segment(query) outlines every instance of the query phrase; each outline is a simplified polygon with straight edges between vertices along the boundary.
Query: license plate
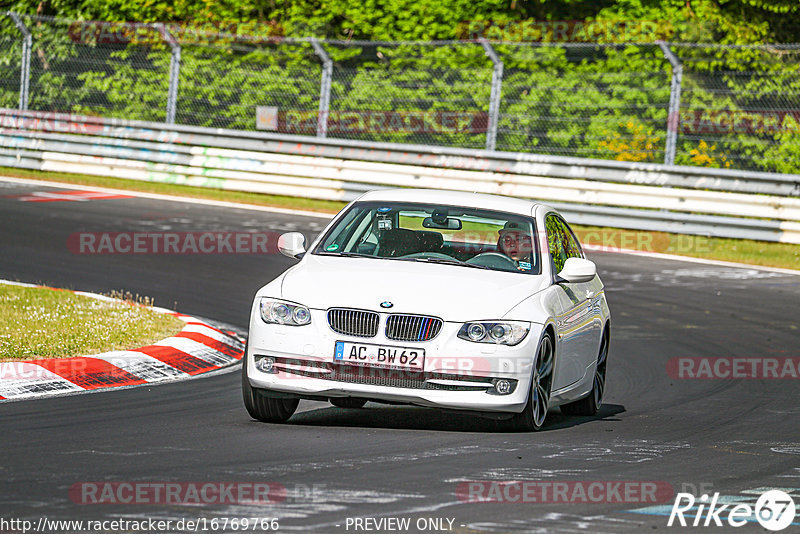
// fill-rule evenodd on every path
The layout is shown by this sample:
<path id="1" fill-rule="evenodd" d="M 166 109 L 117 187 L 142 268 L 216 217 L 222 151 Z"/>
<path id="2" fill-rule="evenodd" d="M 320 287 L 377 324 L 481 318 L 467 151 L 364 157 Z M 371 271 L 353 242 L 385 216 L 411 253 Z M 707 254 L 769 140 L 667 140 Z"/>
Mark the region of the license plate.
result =
<path id="1" fill-rule="evenodd" d="M 420 371 L 424 370 L 424 349 L 404 347 L 398 347 L 337 341 L 335 345 L 334 362 L 353 365 Z"/>

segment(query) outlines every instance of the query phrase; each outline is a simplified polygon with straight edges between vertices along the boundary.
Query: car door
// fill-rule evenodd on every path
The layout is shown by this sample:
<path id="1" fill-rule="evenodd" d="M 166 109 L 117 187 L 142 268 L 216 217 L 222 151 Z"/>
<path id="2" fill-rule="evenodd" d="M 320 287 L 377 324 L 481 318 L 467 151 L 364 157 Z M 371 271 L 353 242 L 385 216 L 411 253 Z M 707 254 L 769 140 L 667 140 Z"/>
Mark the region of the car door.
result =
<path id="1" fill-rule="evenodd" d="M 560 309 L 556 318 L 558 339 L 557 343 L 556 372 L 553 385 L 553 391 L 569 386 L 583 378 L 587 367 L 596 355 L 596 350 L 599 345 L 599 332 L 597 312 L 593 303 L 598 298 L 594 286 L 595 282 L 577 283 L 562 282 L 555 285 Z M 583 258 L 583 252 L 577 240 L 569 227 L 556 213 L 549 213 L 545 220 L 548 243 L 554 275 L 561 271 L 567 259 L 573 257 Z"/>

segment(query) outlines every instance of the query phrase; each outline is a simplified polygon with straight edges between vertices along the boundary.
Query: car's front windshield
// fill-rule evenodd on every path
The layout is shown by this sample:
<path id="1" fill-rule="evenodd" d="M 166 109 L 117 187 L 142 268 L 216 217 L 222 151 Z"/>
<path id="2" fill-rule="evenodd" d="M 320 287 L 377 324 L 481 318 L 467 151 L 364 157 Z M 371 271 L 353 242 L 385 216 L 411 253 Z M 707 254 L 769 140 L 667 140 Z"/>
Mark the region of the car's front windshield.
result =
<path id="1" fill-rule="evenodd" d="M 464 207 L 388 202 L 359 202 L 352 206 L 325 235 L 312 254 L 352 256 L 451 264 L 466 267 L 533 274 L 540 274 L 540 264 L 533 220 L 519 215 Z"/>

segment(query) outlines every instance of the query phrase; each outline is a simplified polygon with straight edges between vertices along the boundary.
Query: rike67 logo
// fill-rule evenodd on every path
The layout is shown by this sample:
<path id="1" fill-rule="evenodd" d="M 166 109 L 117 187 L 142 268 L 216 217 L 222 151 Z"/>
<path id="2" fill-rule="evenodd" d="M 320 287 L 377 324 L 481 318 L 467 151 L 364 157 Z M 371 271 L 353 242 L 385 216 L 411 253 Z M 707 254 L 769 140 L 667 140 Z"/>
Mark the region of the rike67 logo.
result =
<path id="1" fill-rule="evenodd" d="M 750 503 L 736 502 L 728 502 L 723 504 L 719 502 L 720 493 L 715 493 L 709 502 L 709 495 L 702 495 L 698 500 L 690 493 L 678 493 L 669 518 L 667 525 L 671 527 L 676 523 L 683 527 L 689 526 L 696 527 L 720 526 L 740 527 L 750 522 L 757 522 L 764 528 L 771 531 L 780 531 L 785 529 L 793 523 L 796 515 L 795 503 L 789 494 L 783 491 L 775 489 L 764 492 L 757 500 L 754 507 Z"/>

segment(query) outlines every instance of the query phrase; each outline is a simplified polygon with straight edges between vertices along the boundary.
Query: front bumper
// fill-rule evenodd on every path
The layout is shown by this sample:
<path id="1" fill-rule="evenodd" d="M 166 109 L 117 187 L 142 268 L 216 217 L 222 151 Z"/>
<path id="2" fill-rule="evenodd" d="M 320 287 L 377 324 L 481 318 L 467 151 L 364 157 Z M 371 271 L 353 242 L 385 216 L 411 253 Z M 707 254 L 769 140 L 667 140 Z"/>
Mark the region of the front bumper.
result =
<path id="1" fill-rule="evenodd" d="M 524 340 L 516 346 L 475 343 L 457 338 L 462 323 L 444 323 L 441 331 L 434 339 L 424 342 L 412 342 L 387 339 L 382 328 L 376 337 L 361 338 L 335 333 L 328 327 L 325 310 L 311 310 L 312 323 L 301 327 L 266 324 L 256 315 L 251 321 L 250 335 L 245 363 L 251 386 L 260 389 L 311 398 L 356 397 L 373 400 L 471 411 L 520 413 L 527 402 L 532 365 L 540 334 L 539 325 L 534 324 Z M 422 373 L 334 363 L 334 347 L 337 341 L 420 348 L 425 350 L 424 369 Z M 272 357 L 275 361 L 273 372 L 264 373 L 254 365 L 257 357 Z M 500 395 L 492 385 L 496 379 L 507 379 L 515 385 L 510 394 Z M 381 313 L 381 324 L 385 324 L 385 315 Z"/>

